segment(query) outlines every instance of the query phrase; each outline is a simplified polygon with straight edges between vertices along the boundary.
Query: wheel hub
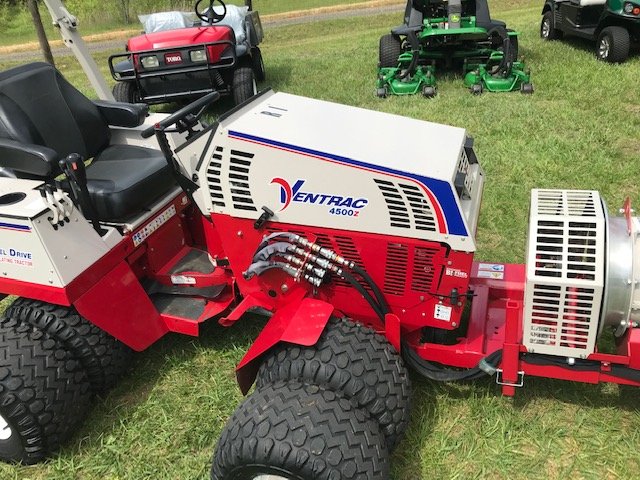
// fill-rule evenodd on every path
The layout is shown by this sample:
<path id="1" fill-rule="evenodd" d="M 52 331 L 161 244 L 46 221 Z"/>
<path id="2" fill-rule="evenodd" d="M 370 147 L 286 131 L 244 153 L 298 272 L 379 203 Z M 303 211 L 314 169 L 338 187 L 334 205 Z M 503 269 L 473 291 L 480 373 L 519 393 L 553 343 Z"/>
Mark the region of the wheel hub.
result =
<path id="1" fill-rule="evenodd" d="M 12 435 L 12 430 L 8 423 L 2 415 L 0 413 L 0 441 L 4 441 L 9 439 Z M 272 480 L 267 478 L 268 479 L 259 479 L 262 480 Z M 277 478 L 274 480 L 278 480 Z"/>
<path id="2" fill-rule="evenodd" d="M 601 39 L 601 40 L 598 51 L 600 57 L 603 58 L 607 58 L 609 54 L 610 48 L 610 44 L 609 40 L 606 36 Z"/>
<path id="3" fill-rule="evenodd" d="M 544 20 L 542 26 L 542 35 L 545 39 L 546 38 L 549 36 L 550 30 L 551 28 L 550 23 L 548 20 Z"/>

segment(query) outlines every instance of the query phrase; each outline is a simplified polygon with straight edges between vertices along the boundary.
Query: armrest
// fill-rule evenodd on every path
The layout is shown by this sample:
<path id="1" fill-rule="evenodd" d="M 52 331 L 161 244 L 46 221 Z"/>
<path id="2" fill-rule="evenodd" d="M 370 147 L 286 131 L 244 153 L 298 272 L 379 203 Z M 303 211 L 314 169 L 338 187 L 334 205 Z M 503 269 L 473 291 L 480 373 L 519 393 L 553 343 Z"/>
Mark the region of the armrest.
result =
<path id="1" fill-rule="evenodd" d="M 36 176 L 48 177 L 57 169 L 58 155 L 56 151 L 44 146 L 32 144 L 27 144 L 8 139 L 0 138 L 0 165 L 6 168 Z"/>
<path id="2" fill-rule="evenodd" d="M 133 128 L 141 125 L 144 121 L 148 113 L 149 109 L 148 105 L 144 104 L 135 104 L 105 101 L 101 100 L 94 100 L 93 102 L 98 108 L 102 116 L 109 125 L 129 128 Z"/>

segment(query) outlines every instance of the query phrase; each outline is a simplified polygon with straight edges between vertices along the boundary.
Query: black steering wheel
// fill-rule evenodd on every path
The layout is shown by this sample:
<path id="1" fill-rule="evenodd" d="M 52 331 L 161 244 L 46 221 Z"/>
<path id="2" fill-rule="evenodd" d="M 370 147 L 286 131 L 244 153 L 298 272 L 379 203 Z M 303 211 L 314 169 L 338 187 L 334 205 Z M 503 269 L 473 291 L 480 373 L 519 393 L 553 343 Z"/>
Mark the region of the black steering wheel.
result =
<path id="1" fill-rule="evenodd" d="M 204 0 L 198 0 L 195 5 L 195 12 L 197 17 L 210 25 L 221 22 L 224 18 L 227 12 L 227 8 L 225 4 L 222 0 L 209 0 L 209 7 L 203 11 L 199 10 L 200 5 Z M 223 12 L 220 14 L 216 13 L 214 9 L 214 5 L 218 2 L 223 9 Z"/>
<path id="2" fill-rule="evenodd" d="M 163 133 L 171 126 L 175 124 L 177 127 L 176 131 L 180 132 L 190 130 L 197 122 L 208 106 L 220 98 L 220 93 L 215 91 L 206 95 L 175 112 L 154 125 L 144 130 L 141 134 L 142 138 L 148 138 L 152 136 L 156 133 Z M 195 115 L 192 112 L 198 111 Z"/>

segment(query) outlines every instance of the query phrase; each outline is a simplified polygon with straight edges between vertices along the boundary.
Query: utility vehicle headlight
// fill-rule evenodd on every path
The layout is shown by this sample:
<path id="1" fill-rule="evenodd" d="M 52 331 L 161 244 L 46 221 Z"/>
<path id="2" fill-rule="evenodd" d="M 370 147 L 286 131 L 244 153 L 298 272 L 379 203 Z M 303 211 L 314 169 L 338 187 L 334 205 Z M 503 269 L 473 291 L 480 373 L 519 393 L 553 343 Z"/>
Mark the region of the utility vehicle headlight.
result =
<path id="1" fill-rule="evenodd" d="M 630 3 L 628 2 L 624 4 L 624 12 L 628 14 L 631 14 L 633 10 L 633 5 Z"/>
<path id="2" fill-rule="evenodd" d="M 207 57 L 205 49 L 200 49 L 198 50 L 194 50 L 190 51 L 189 55 L 192 62 L 203 62 L 207 61 Z"/>
<path id="3" fill-rule="evenodd" d="M 155 56 L 148 56 L 140 58 L 141 63 L 144 68 L 154 68 L 159 66 L 159 62 L 157 57 Z"/>

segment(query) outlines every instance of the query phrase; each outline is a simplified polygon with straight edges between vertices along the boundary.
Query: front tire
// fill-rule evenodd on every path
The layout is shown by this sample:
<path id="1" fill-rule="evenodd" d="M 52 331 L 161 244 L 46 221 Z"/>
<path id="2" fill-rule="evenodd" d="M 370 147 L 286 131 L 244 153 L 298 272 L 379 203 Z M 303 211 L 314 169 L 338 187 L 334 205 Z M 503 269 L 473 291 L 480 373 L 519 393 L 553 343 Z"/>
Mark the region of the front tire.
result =
<path id="1" fill-rule="evenodd" d="M 543 40 L 548 41 L 554 40 L 558 39 L 562 37 L 562 31 L 555 28 L 555 20 L 554 15 L 552 11 L 548 11 L 543 14 L 540 29 L 540 36 Z"/>
<path id="2" fill-rule="evenodd" d="M 252 66 L 254 71 L 255 77 L 257 81 L 262 82 L 266 80 L 266 72 L 262 55 L 259 47 L 253 47 L 251 50 L 251 56 Z"/>
<path id="3" fill-rule="evenodd" d="M 279 382 L 255 391 L 236 410 L 225 426 L 215 451 L 211 474 L 211 480 L 238 480 L 267 478 L 281 480 L 376 480 L 389 478 L 389 461 L 383 438 L 376 425 L 366 414 L 335 393 L 317 386 L 293 382 Z"/>
<path id="4" fill-rule="evenodd" d="M 60 444 L 72 434 L 84 418 L 89 406 L 90 392 L 84 371 L 56 341 L 41 331 L 28 325 L 20 324 L 9 318 L 3 318 L 0 322 L 0 461 L 36 464 L 58 448 Z"/>
<path id="5" fill-rule="evenodd" d="M 232 87 L 233 98 L 235 105 L 239 105 L 257 94 L 257 88 L 256 77 L 253 68 L 249 67 L 241 67 L 234 71 Z"/>
<path id="6" fill-rule="evenodd" d="M 390 68 L 397 67 L 399 62 L 399 57 L 402 52 L 402 45 L 399 37 L 391 34 L 388 34 L 381 37 L 379 43 L 379 66 L 382 68 Z"/>
<path id="7" fill-rule="evenodd" d="M 129 366 L 133 353 L 131 349 L 101 329 L 80 316 L 73 308 L 62 307 L 44 302 L 19 297 L 7 310 L 5 315 L 12 318 L 21 323 L 26 323 L 36 327 L 54 338 L 76 359 L 80 362 L 86 373 L 93 392 L 99 394 L 105 393 L 117 383 Z"/>
<path id="8" fill-rule="evenodd" d="M 115 99 L 117 102 L 132 103 L 141 103 L 140 94 L 136 84 L 133 82 L 128 82 L 122 81 L 115 84 L 112 91 Z"/>
<path id="9" fill-rule="evenodd" d="M 628 58 L 630 49 L 630 36 L 628 30 L 622 27 L 614 26 L 603 29 L 598 38 L 596 50 L 596 55 L 598 59 L 611 63 L 623 63 Z"/>
<path id="10" fill-rule="evenodd" d="M 352 401 L 377 421 L 390 451 L 395 447 L 408 425 L 410 409 L 410 379 L 401 357 L 383 336 L 364 326 L 353 321 L 335 318 L 330 321 L 317 343 L 313 346 L 284 345 L 269 354 L 259 369 L 256 385 L 259 389 L 278 381 L 294 380 L 319 385 L 339 393 Z"/>

